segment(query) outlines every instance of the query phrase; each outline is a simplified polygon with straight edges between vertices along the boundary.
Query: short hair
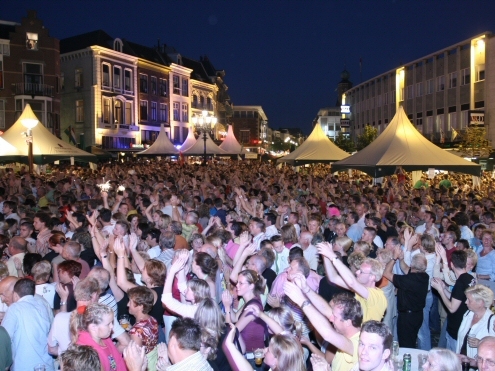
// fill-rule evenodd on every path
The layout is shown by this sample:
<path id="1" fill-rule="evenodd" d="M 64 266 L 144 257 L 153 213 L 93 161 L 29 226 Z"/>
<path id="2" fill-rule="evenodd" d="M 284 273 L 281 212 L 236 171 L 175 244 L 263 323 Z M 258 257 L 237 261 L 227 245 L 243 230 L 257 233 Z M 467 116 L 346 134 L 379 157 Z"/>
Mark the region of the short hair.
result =
<path id="1" fill-rule="evenodd" d="M 429 234 L 423 234 L 421 237 L 421 245 L 427 254 L 428 253 L 434 253 L 435 251 L 435 239 Z"/>
<path id="2" fill-rule="evenodd" d="M 278 242 L 282 241 L 283 242 L 282 236 L 280 235 L 275 235 L 270 238 L 270 242 Z"/>
<path id="3" fill-rule="evenodd" d="M 137 286 L 128 290 L 127 295 L 128 293 L 129 300 L 132 300 L 136 306 L 143 305 L 143 314 L 148 314 L 153 307 L 154 302 L 154 298 L 153 291 L 147 287 L 143 286 Z"/>
<path id="4" fill-rule="evenodd" d="M 385 323 L 373 320 L 370 320 L 362 324 L 361 333 L 365 332 L 375 334 L 376 334 L 382 338 L 383 351 L 391 349 L 393 341 L 393 336 L 389 327 Z"/>
<path id="5" fill-rule="evenodd" d="M 239 237 L 241 233 L 248 230 L 248 228 L 246 224 L 242 222 L 234 221 L 231 226 L 232 231 L 234 232 L 234 236 Z"/>
<path id="6" fill-rule="evenodd" d="M 301 247 L 297 246 L 296 246 L 289 250 L 289 254 L 288 258 L 289 262 L 290 262 L 296 258 L 299 257 L 303 257 L 304 255 L 304 253 Z"/>
<path id="7" fill-rule="evenodd" d="M 21 298 L 25 296 L 31 295 L 35 296 L 35 283 L 32 279 L 26 278 L 22 278 L 17 281 L 14 286 L 14 293 L 15 293 Z"/>
<path id="8" fill-rule="evenodd" d="M 0 261 L 0 281 L 4 278 L 8 276 L 9 276 L 9 271 L 7 266 L 5 262 Z"/>
<path id="9" fill-rule="evenodd" d="M 177 318 L 172 324 L 170 332 L 170 338 L 175 337 L 180 349 L 185 350 L 190 350 L 199 351 L 201 346 L 201 327 L 194 319 L 190 318 Z"/>
<path id="10" fill-rule="evenodd" d="M 261 255 L 252 255 L 249 259 L 249 261 L 257 267 L 258 272 L 259 272 L 263 273 L 267 267 L 267 263 L 265 258 Z"/>
<path id="11" fill-rule="evenodd" d="M 108 315 L 114 316 L 114 312 L 113 309 L 106 305 L 98 303 L 94 303 L 87 306 L 81 313 L 78 309 L 71 314 L 70 325 L 70 330 L 71 336 L 73 343 L 77 341 L 79 334 L 81 330 L 87 331 L 90 324 L 94 324 L 99 325 L 103 320 L 103 316 Z"/>
<path id="12" fill-rule="evenodd" d="M 425 255 L 421 253 L 414 255 L 411 259 L 411 268 L 416 270 L 420 272 L 425 272 L 427 267 L 427 261 Z"/>
<path id="13" fill-rule="evenodd" d="M 358 242 L 354 243 L 354 252 L 361 252 L 365 255 L 363 256 L 367 256 L 370 254 L 371 248 L 370 244 L 364 241 L 356 241 Z"/>
<path id="14" fill-rule="evenodd" d="M 274 252 L 271 248 L 263 247 L 259 250 L 258 254 L 263 257 L 266 261 L 266 265 L 267 267 L 271 267 L 272 266 L 274 262 L 276 257 Z"/>
<path id="15" fill-rule="evenodd" d="M 165 264 L 157 260 L 152 259 L 145 261 L 145 266 L 146 272 L 152 281 L 152 285 L 161 286 L 165 280 L 167 270 Z"/>
<path id="16" fill-rule="evenodd" d="M 75 241 L 69 241 L 64 245 L 64 249 L 71 257 L 76 259 L 79 258 L 81 253 L 82 247 L 80 243 Z"/>
<path id="17" fill-rule="evenodd" d="M 297 262 L 299 270 L 307 279 L 311 271 L 308 261 L 303 257 L 294 257 L 291 262 Z"/>
<path id="18" fill-rule="evenodd" d="M 372 258 L 366 258 L 361 264 L 361 265 L 366 264 L 370 265 L 371 269 L 371 274 L 375 276 L 375 282 L 376 282 L 380 281 L 383 275 L 384 270 L 384 266 L 377 260 Z"/>
<path id="19" fill-rule="evenodd" d="M 342 308 L 342 316 L 343 320 L 351 320 L 352 326 L 356 328 L 360 328 L 362 323 L 363 317 L 363 312 L 360 304 L 354 297 L 350 296 L 346 293 L 341 293 L 336 295 L 332 299 L 333 304 Z"/>
<path id="20" fill-rule="evenodd" d="M 74 277 L 75 276 L 79 277 L 81 273 L 82 269 L 82 264 L 73 260 L 67 260 L 58 264 L 57 269 L 68 273 L 70 278 Z"/>
<path id="21" fill-rule="evenodd" d="M 461 226 L 463 226 L 468 225 L 469 221 L 468 215 L 462 212 L 458 212 L 454 217 L 453 220 L 454 218 L 455 223 Z"/>
<path id="22" fill-rule="evenodd" d="M 45 227 L 50 228 L 51 228 L 51 216 L 47 213 L 41 212 L 37 212 L 34 217 L 39 219 L 39 221 L 45 224 Z"/>
<path id="23" fill-rule="evenodd" d="M 24 238 L 17 236 L 14 237 L 10 239 L 9 245 L 16 250 L 22 252 L 27 252 L 27 242 Z"/>
<path id="24" fill-rule="evenodd" d="M 429 351 L 428 356 L 435 360 L 435 364 L 439 365 L 439 371 L 461 371 L 461 363 L 459 357 L 452 351 L 448 349 L 442 348 L 434 348 Z"/>
<path id="25" fill-rule="evenodd" d="M 250 222 L 252 222 L 256 223 L 257 227 L 261 229 L 263 232 L 265 229 L 265 224 L 263 220 L 257 217 L 253 217 L 255 218 L 251 218 Z"/>
<path id="26" fill-rule="evenodd" d="M 27 275 L 32 275 L 32 269 L 35 264 L 43 260 L 42 256 L 38 253 L 33 253 L 27 252 L 29 253 L 26 253 L 22 262 L 23 268 L 23 272 Z"/>
<path id="27" fill-rule="evenodd" d="M 160 235 L 159 241 L 159 245 L 161 249 L 161 250 L 172 249 L 175 247 L 176 239 L 176 234 L 172 231 L 166 231 Z"/>
<path id="28" fill-rule="evenodd" d="M 35 282 L 38 281 L 48 281 L 49 278 L 51 273 L 51 265 L 48 261 L 44 260 L 38 262 L 32 267 L 31 272 L 32 275 Z"/>
<path id="29" fill-rule="evenodd" d="M 111 221 L 112 215 L 111 209 L 103 208 L 99 210 L 99 217 L 102 221 L 107 223 Z"/>
<path id="30" fill-rule="evenodd" d="M 348 214 L 348 216 L 352 218 L 353 222 L 356 223 L 359 221 L 359 217 L 357 213 L 358 212 L 352 211 L 351 210 Z"/>
<path id="31" fill-rule="evenodd" d="M 63 232 L 57 231 L 52 231 L 52 235 L 50 237 L 48 241 L 51 246 L 55 246 L 59 244 L 59 245 L 63 246 L 66 242 L 67 240 Z"/>
<path id="32" fill-rule="evenodd" d="M 101 291 L 98 280 L 93 277 L 88 276 L 84 279 L 78 282 L 74 289 L 74 297 L 76 301 L 90 301 L 93 294 L 100 294 Z"/>
<path id="33" fill-rule="evenodd" d="M 467 258 L 467 254 L 465 251 L 461 250 L 457 250 L 452 253 L 451 257 L 451 261 L 454 267 L 459 269 L 463 269 L 466 268 Z"/>
<path id="34" fill-rule="evenodd" d="M 363 230 L 367 231 L 373 235 L 374 236 L 378 235 L 377 234 L 377 230 L 375 228 L 371 227 L 365 227 Z"/>
<path id="35" fill-rule="evenodd" d="M 151 238 L 156 240 L 158 242 L 160 239 L 160 235 L 161 233 L 159 229 L 155 228 L 151 228 L 144 232 L 142 238 L 145 239 L 149 236 L 151 236 Z"/>
<path id="36" fill-rule="evenodd" d="M 490 308 L 493 303 L 494 298 L 494 294 L 492 290 L 489 288 L 483 285 L 477 284 L 477 285 L 470 287 L 468 287 L 465 291 L 465 295 L 469 294 L 476 300 L 481 300 L 484 302 L 485 308 Z"/>
<path id="37" fill-rule="evenodd" d="M 468 250 L 465 250 L 467 254 L 467 259 L 471 259 L 472 263 L 473 263 L 473 267 L 477 265 L 478 260 L 478 256 L 476 252 L 475 251 L 471 249 L 466 249 Z"/>
<path id="38" fill-rule="evenodd" d="M 105 268 L 96 266 L 98 267 L 93 267 L 90 272 L 89 275 L 97 280 L 101 291 L 105 291 L 108 287 L 110 280 L 110 274 Z"/>
<path id="39" fill-rule="evenodd" d="M 276 220 L 277 218 L 275 214 L 271 212 L 269 212 L 264 215 L 267 220 L 272 224 L 270 225 L 274 225 L 276 224 Z"/>
<path id="40" fill-rule="evenodd" d="M 341 236 L 343 237 L 337 237 L 334 242 L 336 244 L 337 244 L 342 247 L 345 252 L 346 252 L 349 250 L 353 243 L 352 239 L 346 236 Z"/>
<path id="41" fill-rule="evenodd" d="M 348 264 L 356 269 L 359 269 L 362 263 L 366 258 L 366 257 L 363 253 L 359 251 L 355 251 L 348 256 Z"/>
<path id="42" fill-rule="evenodd" d="M 176 221 L 171 221 L 169 226 L 170 226 L 171 231 L 176 235 L 178 235 L 182 234 L 182 225 L 180 222 Z"/>
<path id="43" fill-rule="evenodd" d="M 61 364 L 64 371 L 101 371 L 101 364 L 98 353 L 94 348 L 90 346 L 80 345 L 73 345 L 75 344 L 69 346 L 69 347 L 60 357 Z"/>
<path id="44" fill-rule="evenodd" d="M 117 220 L 115 225 L 119 225 L 124 229 L 125 233 L 126 234 L 130 233 L 129 232 L 130 227 L 128 222 L 124 220 Z"/>

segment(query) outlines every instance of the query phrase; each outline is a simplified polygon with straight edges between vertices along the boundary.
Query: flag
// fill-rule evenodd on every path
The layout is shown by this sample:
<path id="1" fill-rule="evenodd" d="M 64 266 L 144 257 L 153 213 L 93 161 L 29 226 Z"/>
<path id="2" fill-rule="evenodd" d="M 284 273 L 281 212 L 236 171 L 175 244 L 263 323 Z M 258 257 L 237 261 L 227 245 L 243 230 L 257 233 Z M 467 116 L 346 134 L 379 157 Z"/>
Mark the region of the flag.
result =
<path id="1" fill-rule="evenodd" d="M 77 140 L 75 132 L 71 125 L 63 131 L 68 136 L 69 140 L 69 143 L 73 142 L 76 146 L 77 144 Z"/>
<path id="2" fill-rule="evenodd" d="M 455 139 L 458 135 L 458 131 L 453 128 L 452 129 L 452 136 L 451 141 L 454 141 Z"/>

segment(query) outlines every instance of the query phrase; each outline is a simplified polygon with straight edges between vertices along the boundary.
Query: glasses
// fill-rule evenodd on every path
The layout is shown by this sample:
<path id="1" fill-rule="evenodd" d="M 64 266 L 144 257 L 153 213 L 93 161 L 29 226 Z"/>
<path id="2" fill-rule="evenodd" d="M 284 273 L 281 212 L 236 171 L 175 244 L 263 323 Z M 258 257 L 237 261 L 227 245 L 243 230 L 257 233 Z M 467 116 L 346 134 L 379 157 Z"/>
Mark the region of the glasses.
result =
<path id="1" fill-rule="evenodd" d="M 364 272 L 360 270 L 356 271 L 360 273 L 358 274 L 364 274 L 362 275 L 367 274 L 368 274 L 368 275 L 372 273 L 373 272 Z"/>
<path id="2" fill-rule="evenodd" d="M 236 287 L 237 286 L 248 284 L 248 282 L 244 282 L 239 281 L 236 283 Z"/>
<path id="3" fill-rule="evenodd" d="M 495 368 L 495 362 L 494 360 L 484 359 L 477 355 L 476 354 L 475 359 L 479 366 L 484 364 L 488 367 L 493 368 Z"/>

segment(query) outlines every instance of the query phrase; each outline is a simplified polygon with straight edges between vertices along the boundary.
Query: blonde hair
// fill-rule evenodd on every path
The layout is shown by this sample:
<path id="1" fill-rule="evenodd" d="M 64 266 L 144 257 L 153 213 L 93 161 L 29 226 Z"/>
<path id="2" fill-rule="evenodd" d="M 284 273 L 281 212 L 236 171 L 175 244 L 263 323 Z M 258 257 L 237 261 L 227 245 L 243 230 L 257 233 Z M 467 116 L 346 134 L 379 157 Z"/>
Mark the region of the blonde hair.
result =
<path id="1" fill-rule="evenodd" d="M 114 313 L 112 309 L 106 305 L 97 303 L 86 306 L 88 307 L 82 306 L 72 312 L 70 320 L 70 331 L 71 339 L 72 343 L 76 343 L 78 339 L 79 333 L 81 331 L 87 331 L 90 324 L 95 324 L 97 325 L 101 323 L 105 315 L 111 314 L 113 318 Z"/>
<path id="2" fill-rule="evenodd" d="M 35 282 L 41 280 L 46 282 L 49 279 L 51 271 L 51 265 L 48 261 L 44 260 L 42 260 L 34 265 L 31 270 L 31 273 Z"/>
<path id="3" fill-rule="evenodd" d="M 336 244 L 337 244 L 346 252 L 349 250 L 352 245 L 353 241 L 349 237 L 345 236 L 341 237 L 337 237 L 334 242 Z"/>
<path id="4" fill-rule="evenodd" d="M 301 322 L 295 320 L 292 313 L 286 305 L 281 305 L 280 307 L 276 307 L 271 309 L 270 311 L 266 312 L 267 316 L 274 320 L 285 330 L 289 332 L 293 335 L 300 339 L 302 332 L 302 326 Z"/>
<path id="5" fill-rule="evenodd" d="M 477 264 L 478 260 L 478 256 L 476 252 L 475 251 L 471 249 L 466 249 L 468 250 L 465 250 L 467 254 L 467 258 L 472 260 L 473 265 L 473 269 Z"/>
<path id="6" fill-rule="evenodd" d="M 469 294 L 473 297 L 474 300 L 481 300 L 484 302 L 485 308 L 490 308 L 493 302 L 494 298 L 494 294 L 492 290 L 487 287 L 479 284 L 474 286 L 466 288 L 465 293 L 466 295 Z"/>
<path id="7" fill-rule="evenodd" d="M 371 250 L 371 245 L 364 241 L 357 241 L 354 245 L 354 252 L 361 252 L 366 256 L 368 256 Z"/>
<path id="8" fill-rule="evenodd" d="M 202 342 L 205 347 L 210 349 L 207 355 L 208 360 L 212 360 L 216 358 L 218 344 L 224 328 L 225 322 L 223 315 L 218 305 L 210 296 L 201 301 L 198 305 L 194 318 L 202 328 Z"/>
<path id="9" fill-rule="evenodd" d="M 8 276 L 9 276 L 9 271 L 7 265 L 3 262 L 0 261 L 0 280 Z"/>
<path id="10" fill-rule="evenodd" d="M 284 243 L 288 243 L 292 242 L 293 243 L 297 243 L 298 241 L 297 232 L 293 224 L 289 223 L 288 223 L 283 226 L 282 226 L 280 230 L 282 239 Z"/>
<path id="11" fill-rule="evenodd" d="M 455 353 L 447 349 L 439 348 L 434 348 L 429 351 L 428 356 L 435 360 L 435 364 L 439 367 L 440 371 L 461 371 L 461 364 L 460 360 Z"/>
<path id="12" fill-rule="evenodd" d="M 371 274 L 375 276 L 375 282 L 376 282 L 380 281 L 383 275 L 384 270 L 384 266 L 377 260 L 372 258 L 366 258 L 361 264 L 361 265 L 366 264 L 370 265 L 371 269 Z"/>
<path id="13" fill-rule="evenodd" d="M 298 371 L 305 371 L 306 369 L 302 348 L 298 340 L 294 336 L 277 334 L 272 337 L 269 344 L 270 350 L 277 360 L 277 365 L 274 371 L 281 371 L 285 370 Z"/>
<path id="14" fill-rule="evenodd" d="M 356 270 L 359 269 L 362 263 L 366 258 L 366 256 L 360 251 L 355 251 L 348 256 L 348 262 L 349 266 L 353 266 Z"/>

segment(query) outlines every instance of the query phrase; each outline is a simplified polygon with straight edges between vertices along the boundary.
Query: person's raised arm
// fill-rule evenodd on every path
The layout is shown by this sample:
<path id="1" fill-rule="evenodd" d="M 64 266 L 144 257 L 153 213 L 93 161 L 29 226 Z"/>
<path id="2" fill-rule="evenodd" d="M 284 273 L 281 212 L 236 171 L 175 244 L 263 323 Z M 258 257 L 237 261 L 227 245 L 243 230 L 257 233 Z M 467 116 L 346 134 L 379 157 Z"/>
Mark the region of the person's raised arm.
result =
<path id="1" fill-rule="evenodd" d="M 256 317 L 259 318 L 264 321 L 273 334 L 279 334 L 283 332 L 284 330 L 280 324 L 270 317 L 263 311 L 262 311 L 256 306 L 248 306 L 245 310 L 252 314 Z"/>
<path id="2" fill-rule="evenodd" d="M 133 260 L 140 271 L 141 273 L 144 269 L 145 265 L 145 261 L 141 255 L 139 253 L 137 249 L 138 240 L 139 240 L 136 234 L 132 233 L 129 238 L 129 247 Z"/>
<path id="3" fill-rule="evenodd" d="M 385 265 L 385 268 L 383 273 L 383 277 L 384 277 L 388 280 L 393 283 L 393 276 L 394 278 L 393 269 L 394 265 L 397 259 L 398 259 L 402 252 L 400 247 L 398 245 L 394 250 L 393 254 L 393 258 Z"/>
<path id="4" fill-rule="evenodd" d="M 111 210 L 113 214 L 117 212 L 124 198 L 124 196 L 122 195 L 117 195 L 115 201 Z"/>
<path id="5" fill-rule="evenodd" d="M 100 260 L 104 268 L 109 272 L 110 276 L 109 286 L 117 303 L 124 298 L 124 293 L 118 285 L 116 280 L 115 271 L 111 265 L 109 260 L 108 249 L 108 241 L 99 249 L 100 255 Z"/>
<path id="6" fill-rule="evenodd" d="M 235 326 L 231 324 L 231 329 L 229 333 L 225 339 L 223 345 L 223 349 L 225 354 L 232 369 L 236 371 L 253 371 L 253 368 L 249 362 L 239 351 L 234 343 L 235 334 L 238 331 Z"/>
<path id="7" fill-rule="evenodd" d="M 154 207 L 158 207 L 159 203 L 158 196 L 153 196 L 156 197 L 145 210 L 145 214 L 147 218 L 148 222 L 153 223 L 152 210 Z"/>
<path id="8" fill-rule="evenodd" d="M 115 239 L 114 244 L 114 251 L 117 257 L 117 283 L 120 288 L 125 292 L 132 288 L 137 286 L 137 285 L 127 280 L 125 268 L 125 261 L 127 258 L 125 248 L 123 242 L 119 239 Z"/>
<path id="9" fill-rule="evenodd" d="M 310 321 L 324 339 L 335 346 L 338 349 L 348 354 L 352 355 L 354 352 L 354 348 L 352 342 L 347 338 L 339 333 L 337 333 L 326 317 L 319 312 L 304 295 L 297 285 L 291 282 L 286 282 L 284 286 L 284 291 L 287 296 L 302 309 L 305 315 Z"/>
<path id="10" fill-rule="evenodd" d="M 295 276 L 294 281 L 296 284 L 315 307 L 318 311 L 324 315 L 329 319 L 332 313 L 332 310 L 328 302 L 321 296 L 314 291 L 307 285 L 307 281 L 304 275 L 298 273 Z"/>
<path id="11" fill-rule="evenodd" d="M 248 257 L 255 254 L 256 252 L 256 246 L 255 244 L 251 244 L 246 247 L 246 248 L 242 250 L 241 254 L 238 258 L 238 259 L 234 261 L 234 265 L 232 271 L 230 275 L 230 280 L 233 284 L 237 283 L 239 273 L 243 270 L 242 269 L 244 263 Z M 236 253 L 236 257 L 237 259 L 237 255 Z M 241 249 L 237 250 L 240 251 Z"/>
<path id="12" fill-rule="evenodd" d="M 334 265 L 331 259 L 336 258 L 335 254 L 330 243 L 326 242 L 321 242 L 316 245 L 319 254 L 321 254 L 324 258 L 324 265 L 327 277 L 331 283 L 335 284 L 346 289 L 351 289 L 347 284 L 342 278 L 339 274 Z"/>

